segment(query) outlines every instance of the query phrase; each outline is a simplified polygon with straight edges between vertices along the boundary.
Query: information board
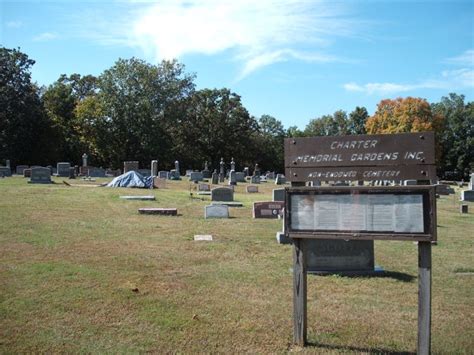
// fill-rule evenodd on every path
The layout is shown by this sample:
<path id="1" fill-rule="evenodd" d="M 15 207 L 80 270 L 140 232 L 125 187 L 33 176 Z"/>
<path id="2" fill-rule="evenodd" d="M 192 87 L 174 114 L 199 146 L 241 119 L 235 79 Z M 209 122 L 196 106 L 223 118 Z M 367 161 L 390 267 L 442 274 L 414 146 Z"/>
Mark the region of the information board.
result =
<path id="1" fill-rule="evenodd" d="M 286 216 L 287 230 L 290 238 L 341 239 L 375 239 L 436 241 L 435 208 L 435 190 L 433 186 L 380 187 L 346 186 L 338 187 L 320 187 L 292 188 L 286 189 L 286 199 L 287 203 Z"/>

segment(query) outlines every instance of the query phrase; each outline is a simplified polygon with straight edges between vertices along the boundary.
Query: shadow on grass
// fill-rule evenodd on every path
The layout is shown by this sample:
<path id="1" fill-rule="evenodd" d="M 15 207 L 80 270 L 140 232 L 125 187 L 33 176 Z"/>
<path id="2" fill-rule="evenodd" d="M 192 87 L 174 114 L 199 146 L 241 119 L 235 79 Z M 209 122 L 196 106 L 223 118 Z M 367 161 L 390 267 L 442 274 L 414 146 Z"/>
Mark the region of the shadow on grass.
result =
<path id="1" fill-rule="evenodd" d="M 394 351 L 386 349 L 378 348 L 366 348 L 351 346 L 334 345 L 326 344 L 315 342 L 307 342 L 306 347 L 312 347 L 321 349 L 322 348 L 328 350 L 338 350 L 351 351 L 361 353 L 376 354 L 399 355 L 415 355 L 417 352 L 399 351 Z"/>
<path id="2" fill-rule="evenodd" d="M 320 276 L 325 276 L 327 277 L 336 275 L 340 277 L 355 278 L 390 278 L 395 279 L 399 281 L 406 282 L 412 282 L 417 278 L 414 276 L 406 273 L 391 271 L 382 271 L 368 274 L 346 273 L 336 273 L 324 275 L 317 275 Z"/>

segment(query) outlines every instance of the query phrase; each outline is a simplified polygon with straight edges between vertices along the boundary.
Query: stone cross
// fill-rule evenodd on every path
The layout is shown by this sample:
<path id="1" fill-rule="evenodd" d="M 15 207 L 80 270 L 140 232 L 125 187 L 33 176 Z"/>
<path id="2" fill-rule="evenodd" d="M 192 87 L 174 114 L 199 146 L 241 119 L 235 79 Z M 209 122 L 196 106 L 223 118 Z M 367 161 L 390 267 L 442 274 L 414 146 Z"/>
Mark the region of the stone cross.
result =
<path id="1" fill-rule="evenodd" d="M 179 162 L 177 159 L 174 164 L 175 164 L 175 169 L 178 175 L 180 175 L 180 171 Z"/>
<path id="2" fill-rule="evenodd" d="M 83 167 L 87 167 L 88 166 L 88 162 L 87 161 L 88 157 L 86 153 L 85 152 L 82 156 L 82 165 Z"/>
<path id="3" fill-rule="evenodd" d="M 235 171 L 235 162 L 233 157 L 232 157 L 230 165 L 231 165 L 231 170 Z"/>
<path id="4" fill-rule="evenodd" d="M 254 176 L 260 176 L 260 169 L 258 163 L 255 164 L 254 172 Z"/>
<path id="5" fill-rule="evenodd" d="M 208 167 L 208 161 L 205 161 L 204 168 L 204 170 L 209 170 Z"/>
<path id="6" fill-rule="evenodd" d="M 224 175 L 225 172 L 224 169 L 225 164 L 223 158 L 221 158 L 220 165 L 220 174 L 223 175 Z"/>

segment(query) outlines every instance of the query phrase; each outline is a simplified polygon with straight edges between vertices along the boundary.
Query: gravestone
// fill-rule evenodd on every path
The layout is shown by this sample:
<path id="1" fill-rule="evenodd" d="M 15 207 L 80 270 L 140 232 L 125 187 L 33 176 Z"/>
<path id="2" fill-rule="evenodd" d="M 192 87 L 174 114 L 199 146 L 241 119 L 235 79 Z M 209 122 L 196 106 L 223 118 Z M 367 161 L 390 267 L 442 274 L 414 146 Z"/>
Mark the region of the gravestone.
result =
<path id="1" fill-rule="evenodd" d="M 229 185 L 237 185 L 236 174 L 237 173 L 233 170 L 230 171 L 229 181 Z"/>
<path id="2" fill-rule="evenodd" d="M 181 180 L 181 178 L 179 174 L 179 172 L 174 169 L 173 169 L 169 172 L 168 177 L 171 180 Z"/>
<path id="3" fill-rule="evenodd" d="M 86 153 L 85 152 L 82 156 L 82 165 L 83 167 L 87 167 L 88 165 L 88 160 L 87 162 L 88 157 Z"/>
<path id="4" fill-rule="evenodd" d="M 10 167 L 4 166 L 0 166 L 0 177 L 10 177 L 12 175 Z"/>
<path id="5" fill-rule="evenodd" d="M 124 174 L 130 171 L 138 171 L 139 167 L 139 162 L 137 161 L 124 161 Z"/>
<path id="6" fill-rule="evenodd" d="M 31 171 L 32 169 L 30 168 L 26 168 L 28 169 L 24 169 L 23 172 L 23 177 L 31 177 Z"/>
<path id="7" fill-rule="evenodd" d="M 468 212 L 468 205 L 466 204 L 462 204 L 460 207 L 460 213 L 463 214 L 467 214 Z"/>
<path id="8" fill-rule="evenodd" d="M 224 182 L 225 176 L 225 164 L 223 158 L 221 158 L 221 160 L 219 164 L 219 170 L 220 168 L 219 177 L 219 182 L 222 183 Z"/>
<path id="9" fill-rule="evenodd" d="M 249 167 L 245 167 L 243 171 L 243 172 L 245 176 L 245 177 L 250 176 Z"/>
<path id="10" fill-rule="evenodd" d="M 282 211 L 282 217 L 283 215 L 282 222 L 282 231 L 276 232 L 276 239 L 279 244 L 291 244 L 293 240 L 286 235 L 285 222 L 285 217 L 284 208 Z"/>
<path id="11" fill-rule="evenodd" d="M 85 166 L 81 166 L 79 169 L 79 175 L 82 176 L 87 176 L 89 167 Z"/>
<path id="12" fill-rule="evenodd" d="M 248 185 L 246 188 L 247 193 L 258 193 L 258 187 L 253 185 Z"/>
<path id="13" fill-rule="evenodd" d="M 151 201 L 152 201 L 156 200 L 155 196 L 151 195 L 135 195 L 137 196 L 129 195 L 123 195 L 125 196 L 120 196 L 120 199 L 131 200 Z"/>
<path id="14" fill-rule="evenodd" d="M 20 165 L 16 166 L 16 174 L 21 175 L 23 175 L 23 172 L 24 170 L 29 168 L 29 166 L 27 165 Z"/>
<path id="15" fill-rule="evenodd" d="M 468 190 L 474 190 L 474 173 L 473 173 L 471 174 L 470 175 L 470 180 L 468 184 Z"/>
<path id="16" fill-rule="evenodd" d="M 158 177 L 162 179 L 168 179 L 169 177 L 169 172 L 167 171 L 159 171 L 158 173 Z"/>
<path id="17" fill-rule="evenodd" d="M 76 177 L 76 171 L 75 167 L 72 167 L 70 168 L 69 179 L 75 179 Z"/>
<path id="18" fill-rule="evenodd" d="M 198 184 L 198 191 L 210 191 L 210 185 L 208 184 L 204 184 L 200 183 L 202 184 Z"/>
<path id="19" fill-rule="evenodd" d="M 156 177 L 158 175 L 157 171 L 158 173 L 158 160 L 152 160 L 151 163 L 151 175 L 152 177 Z"/>
<path id="20" fill-rule="evenodd" d="M 49 168 L 43 167 L 37 167 L 31 169 L 31 177 L 29 183 L 41 183 L 45 184 L 52 183 L 51 178 L 51 171 Z"/>
<path id="21" fill-rule="evenodd" d="M 275 219 L 282 215 L 282 211 L 284 208 L 285 203 L 281 201 L 269 201 L 267 202 L 254 202 L 253 207 L 253 218 L 273 218 Z"/>
<path id="22" fill-rule="evenodd" d="M 275 173 L 273 172 L 268 172 L 266 175 L 267 179 L 273 179 L 271 180 L 275 179 Z"/>
<path id="23" fill-rule="evenodd" d="M 245 176 L 246 177 L 244 172 L 235 172 L 236 183 L 237 182 L 246 182 Z"/>
<path id="24" fill-rule="evenodd" d="M 251 175 L 251 181 L 249 181 L 253 184 L 260 184 L 260 176 L 253 175 L 252 177 Z"/>
<path id="25" fill-rule="evenodd" d="M 212 218 L 229 218 L 229 207 L 226 205 L 207 205 L 206 207 L 205 205 L 204 215 L 205 219 Z"/>
<path id="26" fill-rule="evenodd" d="M 285 201 L 285 189 L 273 189 L 272 196 L 272 200 L 275 201 Z"/>
<path id="27" fill-rule="evenodd" d="M 105 169 L 101 168 L 94 167 L 90 167 L 89 166 L 87 175 L 90 177 L 106 177 L 106 174 Z"/>
<path id="28" fill-rule="evenodd" d="M 219 181 L 218 175 L 215 169 L 214 172 L 212 174 L 212 184 L 216 185 L 220 182 Z"/>
<path id="29" fill-rule="evenodd" d="M 203 176 L 202 172 L 191 172 L 190 175 L 190 181 L 192 181 L 196 182 L 201 181 L 203 180 Z"/>
<path id="30" fill-rule="evenodd" d="M 162 189 L 166 188 L 166 178 L 154 177 L 153 180 L 153 187 L 155 188 Z"/>
<path id="31" fill-rule="evenodd" d="M 206 161 L 205 162 L 203 171 L 202 169 L 202 174 L 204 179 L 208 179 L 211 178 L 211 173 L 208 166 L 208 162 Z"/>
<path id="32" fill-rule="evenodd" d="M 194 241 L 212 241 L 213 239 L 212 235 L 194 235 Z"/>
<path id="33" fill-rule="evenodd" d="M 370 273 L 374 272 L 374 244 L 372 240 L 363 241 L 325 240 L 309 239 L 304 242 L 308 243 L 307 254 L 307 268 L 308 272 L 321 274 L 338 272 L 343 273 L 352 273 L 356 274 L 365 273 Z"/>
<path id="34" fill-rule="evenodd" d="M 254 169 L 254 174 L 252 175 L 256 176 L 260 176 L 261 174 L 260 169 L 258 163 L 256 163 Z"/>
<path id="35" fill-rule="evenodd" d="M 463 190 L 465 191 L 461 191 L 461 196 L 460 200 L 463 201 L 467 201 L 474 202 L 474 190 Z"/>
<path id="36" fill-rule="evenodd" d="M 61 162 L 57 163 L 57 176 L 62 177 L 69 177 L 70 172 L 71 164 L 67 162 Z"/>
<path id="37" fill-rule="evenodd" d="M 151 175 L 151 170 L 149 169 L 139 169 L 135 171 L 137 172 L 143 176 L 146 177 L 150 177 Z"/>
<path id="38" fill-rule="evenodd" d="M 192 169 L 187 169 L 185 173 L 186 178 L 187 177 L 191 177 L 190 176 L 193 171 Z"/>
<path id="39" fill-rule="evenodd" d="M 5 165 L 7 167 L 11 169 L 10 160 L 8 159 L 4 162 L 6 162 Z"/>
<path id="40" fill-rule="evenodd" d="M 277 185 L 281 185 L 286 183 L 286 179 L 284 175 L 282 174 L 277 174 L 275 181 L 276 186 Z"/>
<path id="41" fill-rule="evenodd" d="M 214 201 L 232 201 L 234 200 L 233 195 L 234 193 L 232 189 L 224 187 L 219 187 L 211 190 L 211 200 Z"/>
<path id="42" fill-rule="evenodd" d="M 139 208 L 138 211 L 141 214 L 164 215 L 177 216 L 177 209 L 175 208 Z"/>
<path id="43" fill-rule="evenodd" d="M 236 170 L 235 167 L 235 162 L 233 156 L 231 159 L 230 168 L 231 172 L 233 170 L 235 171 Z"/>

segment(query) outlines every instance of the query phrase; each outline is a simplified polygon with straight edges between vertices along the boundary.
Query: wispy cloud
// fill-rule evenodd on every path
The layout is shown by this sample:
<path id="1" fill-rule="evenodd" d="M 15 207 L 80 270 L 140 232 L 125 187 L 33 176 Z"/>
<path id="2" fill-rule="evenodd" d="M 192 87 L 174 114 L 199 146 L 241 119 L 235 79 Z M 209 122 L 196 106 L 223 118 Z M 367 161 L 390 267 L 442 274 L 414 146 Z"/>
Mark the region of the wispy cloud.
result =
<path id="1" fill-rule="evenodd" d="M 214 55 L 228 51 L 236 62 L 240 63 L 239 80 L 258 70 L 274 63 L 292 60 L 323 63 L 337 61 L 338 57 L 328 53 L 330 45 L 339 36 L 351 36 L 356 34 L 357 24 L 346 16 L 344 5 L 324 0 L 245 0 L 232 1 L 212 0 L 163 0 L 158 2 L 131 1 L 132 5 L 126 19 L 120 18 L 109 20 L 89 21 L 92 25 L 87 31 L 88 36 L 104 44 L 117 44 L 138 47 L 155 60 L 179 58 L 188 54 Z"/>
<path id="2" fill-rule="evenodd" d="M 7 23 L 5 24 L 7 28 L 11 28 L 14 29 L 19 28 L 23 26 L 23 23 L 20 21 L 7 21 L 9 22 L 5 22 Z"/>
<path id="3" fill-rule="evenodd" d="M 53 32 L 44 32 L 42 33 L 37 35 L 32 39 L 35 41 L 41 42 L 44 41 L 48 41 L 53 40 L 59 37 L 59 36 L 57 33 Z"/>
<path id="4" fill-rule="evenodd" d="M 386 95 L 411 91 L 422 89 L 435 89 L 454 90 L 468 88 L 474 88 L 474 61 L 472 60 L 473 50 L 469 50 L 458 56 L 446 59 L 446 63 L 465 65 L 466 67 L 462 68 L 445 70 L 432 79 L 424 80 L 414 83 L 396 83 L 386 82 L 359 84 L 354 82 L 344 83 L 343 88 L 348 91 L 365 93 L 369 95 Z"/>

